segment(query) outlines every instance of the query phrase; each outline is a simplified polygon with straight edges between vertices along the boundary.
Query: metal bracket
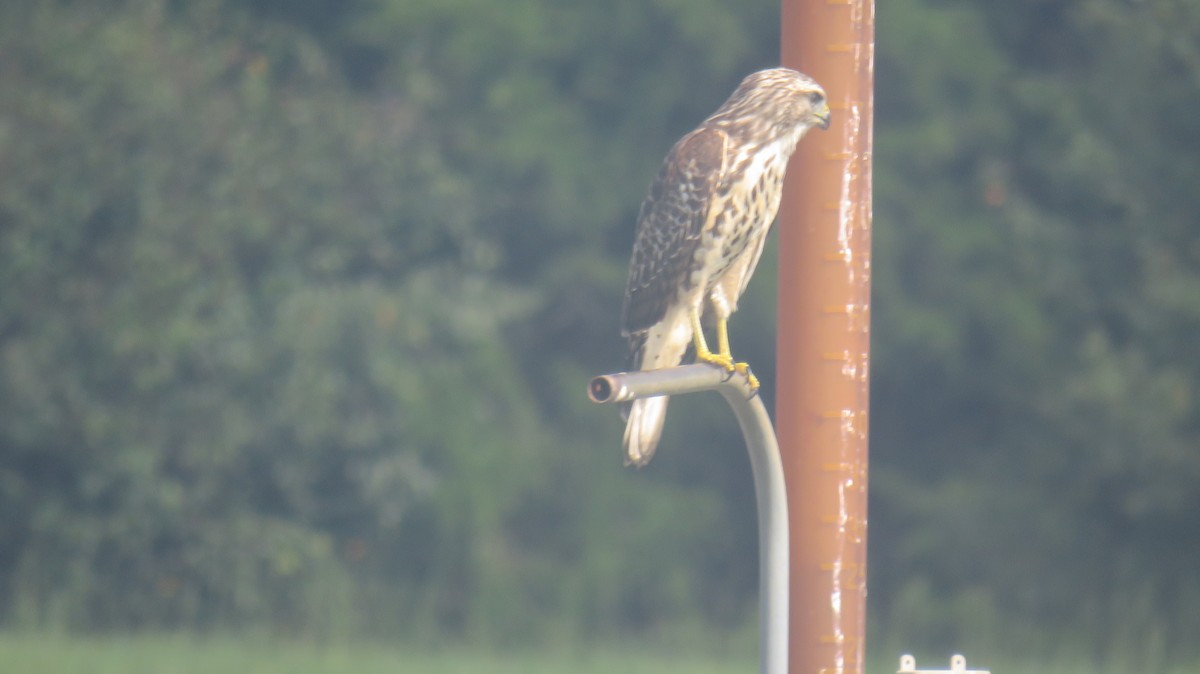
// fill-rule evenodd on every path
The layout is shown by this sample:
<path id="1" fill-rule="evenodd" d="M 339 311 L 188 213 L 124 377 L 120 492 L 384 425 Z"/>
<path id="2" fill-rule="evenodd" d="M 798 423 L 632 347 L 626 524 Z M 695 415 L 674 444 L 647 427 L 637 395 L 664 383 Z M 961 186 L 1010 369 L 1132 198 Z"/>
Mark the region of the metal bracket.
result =
<path id="1" fill-rule="evenodd" d="M 772 423 L 760 397 L 755 394 L 745 374 L 733 373 L 709 364 L 695 364 L 666 369 L 602 375 L 591 380 L 588 387 L 589 398 L 598 403 L 626 402 L 637 398 L 715 390 L 723 396 L 733 410 L 743 434 L 750 459 L 756 493 L 759 545 L 760 644 L 760 674 L 786 674 L 788 661 L 789 542 L 786 496 L 781 459 Z"/>

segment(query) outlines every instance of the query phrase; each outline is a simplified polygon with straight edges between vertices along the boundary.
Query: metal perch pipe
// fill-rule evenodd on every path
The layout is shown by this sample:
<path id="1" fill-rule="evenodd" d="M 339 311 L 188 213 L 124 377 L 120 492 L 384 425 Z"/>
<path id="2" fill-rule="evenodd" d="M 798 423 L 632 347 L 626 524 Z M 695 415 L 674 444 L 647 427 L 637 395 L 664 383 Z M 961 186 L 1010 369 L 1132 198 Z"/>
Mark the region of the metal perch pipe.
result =
<path id="1" fill-rule="evenodd" d="M 588 387 L 589 398 L 598 403 L 628 402 L 637 398 L 715 390 L 723 396 L 733 410 L 742 431 L 750 458 L 756 496 L 759 542 L 760 643 L 760 674 L 786 674 L 788 662 L 789 574 L 789 548 L 788 511 L 781 459 L 771 420 L 760 398 L 752 393 L 747 377 L 709 364 L 694 364 L 659 370 L 618 373 L 594 377 Z"/>

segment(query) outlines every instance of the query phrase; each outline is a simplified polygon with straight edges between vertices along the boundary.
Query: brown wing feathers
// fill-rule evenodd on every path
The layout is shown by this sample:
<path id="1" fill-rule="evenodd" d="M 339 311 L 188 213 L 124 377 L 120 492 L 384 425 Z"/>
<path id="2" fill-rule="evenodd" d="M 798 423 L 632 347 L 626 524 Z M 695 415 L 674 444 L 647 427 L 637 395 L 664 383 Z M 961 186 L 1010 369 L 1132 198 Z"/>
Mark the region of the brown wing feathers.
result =
<path id="1" fill-rule="evenodd" d="M 696 253 L 713 194 L 722 178 L 728 138 L 720 129 L 702 127 L 684 137 L 671 149 L 640 210 L 622 321 L 623 334 L 629 335 L 646 330 L 662 319 L 678 293 L 691 287 L 691 272 L 696 262 Z"/>

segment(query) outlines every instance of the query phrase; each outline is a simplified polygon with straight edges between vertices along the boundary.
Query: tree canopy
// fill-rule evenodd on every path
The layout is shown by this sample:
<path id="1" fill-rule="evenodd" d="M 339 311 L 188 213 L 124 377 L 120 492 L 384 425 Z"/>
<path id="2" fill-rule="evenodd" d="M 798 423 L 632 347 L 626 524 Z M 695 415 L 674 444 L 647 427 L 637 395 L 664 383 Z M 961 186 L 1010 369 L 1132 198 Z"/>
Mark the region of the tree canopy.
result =
<path id="1" fill-rule="evenodd" d="M 637 206 L 669 145 L 716 106 L 745 72 L 777 62 L 777 5 L 772 2 L 364 0 L 109 0 L 103 3 L 16 1 L 0 7 L 0 524 L 0 625 L 92 629 L 268 627 L 298 634 L 373 634 L 531 644 L 561 638 L 694 634 L 734 638 L 755 619 L 754 498 L 735 423 L 716 399 L 673 404 L 662 452 L 645 472 L 621 469 L 617 416 L 584 400 L 586 378 L 621 366 L 618 314 Z M 1197 415 L 1200 310 L 1200 9 L 1183 0 L 986 3 L 898 0 L 878 6 L 870 578 L 872 629 L 911 644 L 1009 649 L 1069 643 L 1098 658 L 1124 652 L 1145 665 L 1196 655 L 1200 544 L 1200 419 Z M 757 372 L 771 372 L 773 259 L 765 260 L 732 326 Z"/>

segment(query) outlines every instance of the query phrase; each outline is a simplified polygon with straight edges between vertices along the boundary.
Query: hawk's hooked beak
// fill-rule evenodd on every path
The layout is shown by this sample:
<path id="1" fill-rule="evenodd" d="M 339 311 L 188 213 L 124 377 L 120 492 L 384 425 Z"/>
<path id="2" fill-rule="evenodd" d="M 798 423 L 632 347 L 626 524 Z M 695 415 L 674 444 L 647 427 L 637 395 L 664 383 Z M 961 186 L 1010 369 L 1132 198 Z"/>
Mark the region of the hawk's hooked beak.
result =
<path id="1" fill-rule="evenodd" d="M 829 128 L 831 120 L 831 112 L 827 103 L 822 101 L 821 105 L 812 112 L 813 116 L 816 121 L 815 125 L 824 130 Z"/>

